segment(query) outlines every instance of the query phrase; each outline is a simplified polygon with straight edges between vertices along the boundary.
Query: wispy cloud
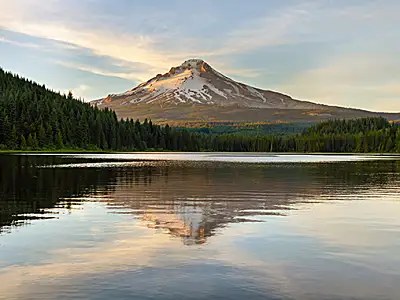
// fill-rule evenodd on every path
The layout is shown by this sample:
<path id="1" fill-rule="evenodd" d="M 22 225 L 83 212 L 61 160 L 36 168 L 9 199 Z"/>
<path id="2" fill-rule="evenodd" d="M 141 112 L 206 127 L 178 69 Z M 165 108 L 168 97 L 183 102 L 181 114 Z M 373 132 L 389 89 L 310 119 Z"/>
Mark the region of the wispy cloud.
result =
<path id="1" fill-rule="evenodd" d="M 69 19 L 50 20 L 31 17 L 42 15 L 38 11 L 43 7 L 30 0 L 20 0 L 21 6 L 7 3 L 3 3 L 0 26 L 6 29 L 34 36 L 58 41 L 70 46 L 91 49 L 95 55 L 109 56 L 115 58 L 132 62 L 145 62 L 151 65 L 160 72 L 176 64 L 189 57 L 196 56 L 208 57 L 223 56 L 228 54 L 241 53 L 254 49 L 289 42 L 288 33 L 302 18 L 307 13 L 302 6 L 290 7 L 276 12 L 276 16 L 269 14 L 262 18 L 250 22 L 243 28 L 234 28 L 223 38 L 218 37 L 210 40 L 208 44 L 194 36 L 177 36 L 176 32 L 172 29 L 160 33 L 141 33 L 140 30 L 127 33 L 116 33 L 90 27 L 75 28 L 75 24 Z M 61 13 L 52 9 L 52 13 L 57 15 Z M 58 1 L 53 0 L 54 4 Z"/>
<path id="2" fill-rule="evenodd" d="M 400 68 L 400 60 L 394 61 L 389 57 L 383 54 L 375 54 L 371 53 L 366 55 L 354 54 L 349 54 L 336 56 L 325 62 L 316 68 L 312 68 L 289 78 L 287 82 L 277 87 L 279 89 L 301 98 L 323 103 L 354 107 L 361 107 L 377 111 L 387 110 L 396 111 L 400 111 L 400 87 L 397 82 L 400 82 L 400 75 L 398 71 Z M 391 105 L 386 105 L 389 101 Z"/>
<path id="3" fill-rule="evenodd" d="M 216 54 L 223 55 L 234 53 L 241 53 L 264 47 L 281 45 L 284 44 L 290 44 L 296 42 L 291 35 L 292 31 L 309 15 L 309 11 L 313 6 L 308 3 L 306 4 L 285 8 L 272 13 L 270 12 L 260 18 L 248 22 L 244 27 L 235 29 L 227 34 L 227 38 L 222 48 L 218 49 Z"/>
<path id="4" fill-rule="evenodd" d="M 117 34 L 89 28 L 75 28 L 73 22 L 69 23 L 68 19 L 61 19 L 56 21 L 36 18 L 31 16 L 40 16 L 42 7 L 36 5 L 31 1 L 25 0 L 23 1 L 16 1 L 24 5 L 19 6 L 3 2 L 0 5 L 0 27 L 9 30 L 29 35 L 61 42 L 66 45 L 84 48 L 92 50 L 94 55 L 108 56 L 119 59 L 134 62 L 148 62 L 154 66 L 161 68 L 166 68 L 171 65 L 163 54 L 153 50 L 153 40 L 149 37 L 134 33 L 128 34 Z M 27 11 L 30 11 L 30 15 L 27 15 Z"/>
<path id="5" fill-rule="evenodd" d="M 18 46 L 21 47 L 33 48 L 36 49 L 40 48 L 40 45 L 32 43 L 30 43 L 20 42 L 4 38 L 5 37 L 0 37 L 0 43 L 5 43 Z"/>
<path id="6" fill-rule="evenodd" d="M 112 77 L 116 77 L 131 80 L 140 80 L 137 74 L 120 72 L 112 72 L 98 68 L 91 66 L 77 64 L 72 62 L 59 61 L 55 61 L 53 62 L 57 64 L 68 68 L 76 69 L 82 71 L 89 72 L 100 75 Z"/>

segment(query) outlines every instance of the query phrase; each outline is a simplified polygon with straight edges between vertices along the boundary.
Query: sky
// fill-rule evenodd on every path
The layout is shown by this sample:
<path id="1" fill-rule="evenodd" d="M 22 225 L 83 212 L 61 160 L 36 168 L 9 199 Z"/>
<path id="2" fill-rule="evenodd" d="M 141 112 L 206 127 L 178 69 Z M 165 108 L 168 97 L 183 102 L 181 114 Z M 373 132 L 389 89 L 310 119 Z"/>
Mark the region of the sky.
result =
<path id="1" fill-rule="evenodd" d="M 160 73 L 165 73 L 171 68 L 190 58 L 201 58 L 208 62 L 212 67 L 231 78 L 259 88 L 278 91 L 289 95 L 296 99 L 313 101 L 320 103 L 380 111 L 400 112 L 400 0 L 248 0 L 157 0 L 147 1 L 125 0 L 0 0 L 0 67 L 41 83 L 52 89 L 64 93 L 71 89 L 74 95 L 87 101 L 126 91 Z"/>

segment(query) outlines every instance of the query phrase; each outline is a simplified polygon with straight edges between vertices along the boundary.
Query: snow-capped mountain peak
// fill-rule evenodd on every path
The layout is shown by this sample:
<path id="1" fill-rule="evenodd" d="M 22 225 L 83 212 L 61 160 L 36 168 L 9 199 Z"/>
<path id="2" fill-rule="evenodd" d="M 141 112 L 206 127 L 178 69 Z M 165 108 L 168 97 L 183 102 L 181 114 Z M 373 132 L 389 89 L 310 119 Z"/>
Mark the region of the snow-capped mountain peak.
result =
<path id="1" fill-rule="evenodd" d="M 189 59 L 185 61 L 181 64 L 181 67 L 198 67 L 202 65 L 203 64 L 205 64 L 205 61 L 201 59 Z"/>
<path id="2" fill-rule="evenodd" d="M 303 109 L 316 108 L 319 106 L 313 103 L 294 100 L 290 97 L 276 92 L 262 90 L 235 81 L 223 75 L 214 69 L 202 59 L 188 59 L 178 66 L 171 68 L 166 74 L 159 74 L 147 81 L 128 91 L 121 94 L 113 94 L 103 99 L 94 101 L 94 105 L 105 105 L 110 102 L 118 101 L 120 105 L 155 104 L 162 106 L 185 104 L 200 105 L 233 106 L 232 105 L 244 107 L 267 108 L 299 108 Z"/>

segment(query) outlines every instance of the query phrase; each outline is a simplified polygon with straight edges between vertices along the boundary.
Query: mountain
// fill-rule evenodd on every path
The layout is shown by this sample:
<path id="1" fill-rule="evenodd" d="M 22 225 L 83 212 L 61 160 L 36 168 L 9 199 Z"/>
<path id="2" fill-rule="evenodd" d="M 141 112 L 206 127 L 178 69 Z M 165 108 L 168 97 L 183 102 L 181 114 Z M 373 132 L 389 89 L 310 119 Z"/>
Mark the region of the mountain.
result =
<path id="1" fill-rule="evenodd" d="M 189 59 L 179 66 L 171 68 L 169 72 L 158 75 L 130 90 L 120 94 L 111 94 L 102 99 L 91 101 L 92 105 L 111 108 L 122 118 L 129 117 L 150 118 L 157 121 L 175 121 L 179 120 L 188 121 L 263 121 L 312 121 L 333 118 L 350 118 L 368 116 L 384 116 L 389 119 L 399 119 L 400 114 L 393 114 L 375 113 L 361 110 L 329 106 L 305 101 L 296 100 L 287 95 L 278 92 L 256 88 L 230 79 L 214 69 L 207 63 L 200 59 Z"/>
<path id="2" fill-rule="evenodd" d="M 121 94 L 110 95 L 104 99 L 95 102 L 99 105 L 119 100 L 121 105 L 138 104 L 157 104 L 161 106 L 188 104 L 223 106 L 237 105 L 242 107 L 261 108 L 296 109 L 314 109 L 321 108 L 321 105 L 316 104 L 309 102 L 295 100 L 286 95 L 275 92 L 258 89 L 235 81 L 227 77 L 215 70 L 208 64 L 204 61 L 199 59 L 191 59 L 186 61 L 177 67 L 172 67 L 168 73 L 162 75 L 160 74 L 141 84 L 133 89 Z"/>

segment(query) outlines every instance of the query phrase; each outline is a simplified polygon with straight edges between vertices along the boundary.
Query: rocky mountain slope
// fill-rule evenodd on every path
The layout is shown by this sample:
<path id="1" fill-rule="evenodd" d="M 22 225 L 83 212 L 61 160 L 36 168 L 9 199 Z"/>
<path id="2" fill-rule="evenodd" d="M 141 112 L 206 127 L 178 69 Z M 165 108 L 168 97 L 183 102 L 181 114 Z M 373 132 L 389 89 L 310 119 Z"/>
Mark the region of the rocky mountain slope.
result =
<path id="1" fill-rule="evenodd" d="M 158 75 L 130 90 L 120 94 L 111 94 L 102 99 L 90 102 L 100 108 L 107 107 L 115 110 L 120 117 L 149 118 L 158 121 L 196 121 L 200 120 L 209 121 L 251 121 L 255 122 L 266 121 L 314 121 L 322 119 L 383 115 L 391 119 L 400 119 L 400 114 L 380 114 L 359 110 L 327 106 L 306 101 L 296 100 L 287 95 L 272 91 L 259 89 L 230 79 L 217 71 L 204 61 L 199 59 L 191 59 L 186 61 L 179 66 L 171 68 L 169 72 Z"/>

